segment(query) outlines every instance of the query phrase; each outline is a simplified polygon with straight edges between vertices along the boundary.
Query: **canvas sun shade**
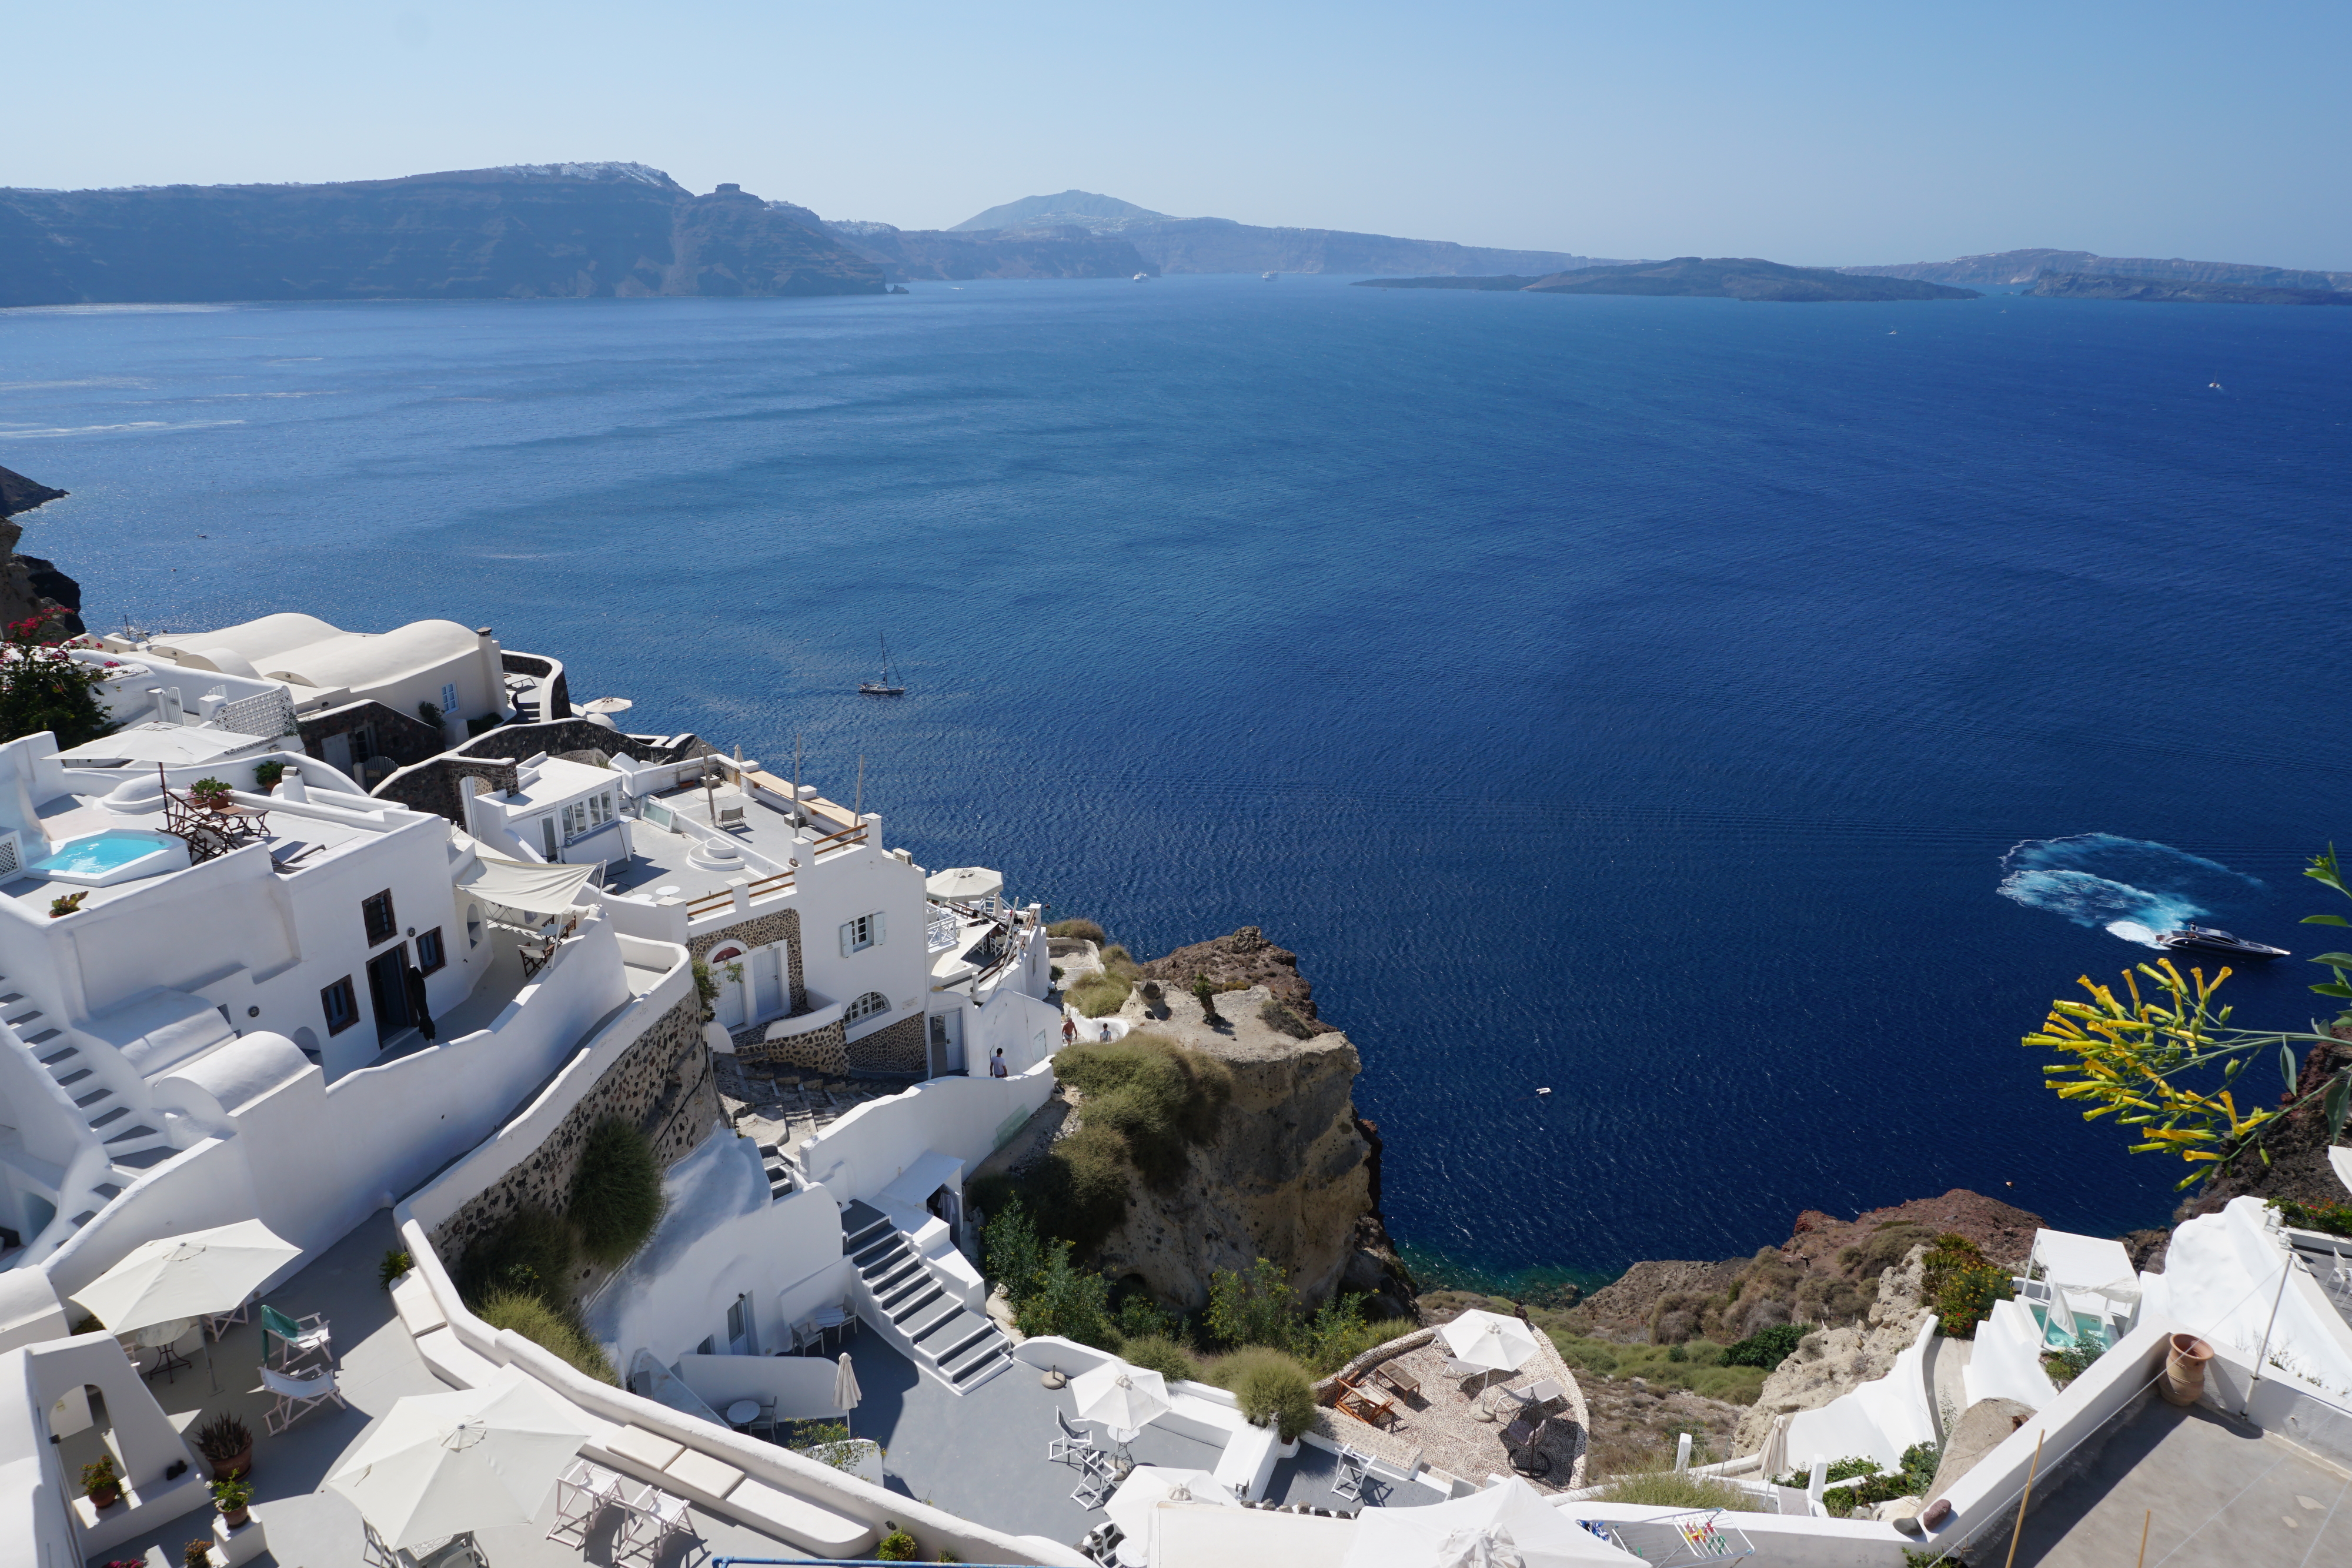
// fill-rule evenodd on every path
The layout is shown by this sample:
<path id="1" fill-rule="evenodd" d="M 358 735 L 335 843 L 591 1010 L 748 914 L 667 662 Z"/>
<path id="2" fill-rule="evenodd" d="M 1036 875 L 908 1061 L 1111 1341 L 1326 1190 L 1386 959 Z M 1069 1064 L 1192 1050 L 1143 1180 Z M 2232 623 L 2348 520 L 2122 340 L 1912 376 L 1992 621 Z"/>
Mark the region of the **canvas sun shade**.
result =
<path id="1" fill-rule="evenodd" d="M 469 895 L 511 909 L 546 915 L 560 915 L 572 904 L 581 888 L 590 880 L 595 869 L 593 865 L 527 864 L 479 853 L 478 866 L 462 874 L 458 883 Z"/>

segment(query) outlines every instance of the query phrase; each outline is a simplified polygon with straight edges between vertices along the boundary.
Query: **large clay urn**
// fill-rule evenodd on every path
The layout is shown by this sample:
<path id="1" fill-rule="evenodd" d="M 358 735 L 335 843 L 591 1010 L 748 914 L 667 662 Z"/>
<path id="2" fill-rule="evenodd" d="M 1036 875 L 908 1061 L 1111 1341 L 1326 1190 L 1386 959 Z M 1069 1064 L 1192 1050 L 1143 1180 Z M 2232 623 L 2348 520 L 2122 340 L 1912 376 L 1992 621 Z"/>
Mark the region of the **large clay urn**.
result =
<path id="1" fill-rule="evenodd" d="M 2183 1407 L 2196 1405 L 2203 1390 L 2206 1368 L 2213 1354 L 2212 1347 L 2195 1335 L 2178 1332 L 2170 1336 L 2163 1379 L 2158 1389 L 2166 1402 Z"/>

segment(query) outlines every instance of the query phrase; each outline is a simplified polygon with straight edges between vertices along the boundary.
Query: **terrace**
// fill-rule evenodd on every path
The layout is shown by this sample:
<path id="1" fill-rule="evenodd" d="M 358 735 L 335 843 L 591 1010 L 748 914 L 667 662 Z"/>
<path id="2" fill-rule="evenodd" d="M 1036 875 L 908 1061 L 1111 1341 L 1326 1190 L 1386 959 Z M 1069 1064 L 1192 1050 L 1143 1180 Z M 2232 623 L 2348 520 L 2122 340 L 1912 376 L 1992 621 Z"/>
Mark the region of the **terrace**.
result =
<path id="1" fill-rule="evenodd" d="M 231 1326 L 210 1352 L 185 1343 L 192 1364 L 148 1384 L 173 1426 L 184 1433 L 225 1410 L 241 1416 L 255 1433 L 253 1516 L 265 1526 L 268 1551 L 278 1563 L 344 1564 L 364 1561 L 365 1542 L 361 1515 L 349 1501 L 321 1487 L 395 1401 L 404 1396 L 448 1392 L 421 1358 L 377 1280 L 378 1259 L 399 1240 L 388 1211 L 381 1211 L 289 1280 L 264 1293 L 268 1301 L 290 1314 L 324 1314 L 333 1333 L 340 1391 L 350 1408 L 320 1407 L 276 1437 L 266 1435 L 263 1417 L 272 1400 L 258 1390 L 262 1336 L 258 1323 Z M 545 1539 L 556 1509 L 552 1492 L 530 1525 L 495 1526 L 477 1531 L 483 1556 L 499 1568 L 563 1568 L 615 1562 L 614 1523 L 606 1521 L 579 1548 Z M 697 1509 L 698 1542 L 673 1538 L 653 1568 L 672 1568 L 703 1554 L 799 1557 L 801 1548 Z M 88 1559 L 90 1568 L 160 1548 L 166 1561 L 179 1562 L 183 1543 L 210 1532 L 209 1503 Z M 95 1405 L 94 1426 L 62 1440 L 58 1453 L 69 1479 L 100 1452 L 107 1421 L 102 1405 Z"/>

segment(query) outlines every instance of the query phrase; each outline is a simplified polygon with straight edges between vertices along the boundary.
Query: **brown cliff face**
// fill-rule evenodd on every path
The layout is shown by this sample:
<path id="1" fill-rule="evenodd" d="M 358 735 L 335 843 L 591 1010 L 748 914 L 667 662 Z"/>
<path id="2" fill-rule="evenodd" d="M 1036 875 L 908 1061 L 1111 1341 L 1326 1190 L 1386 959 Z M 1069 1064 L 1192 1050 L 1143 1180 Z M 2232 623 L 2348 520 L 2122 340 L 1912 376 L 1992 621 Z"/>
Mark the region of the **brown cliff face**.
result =
<path id="1" fill-rule="evenodd" d="M 1262 1256 L 1283 1267 L 1294 1287 L 1312 1303 L 1326 1301 L 1349 1274 L 1369 1272 L 1359 1260 L 1359 1221 L 1371 1216 L 1371 1145 L 1359 1126 L 1350 1094 L 1360 1064 L 1354 1046 L 1335 1029 L 1299 1041 L 1258 1021 L 1264 992 L 1240 991 L 1218 998 L 1223 1029 L 1209 1024 L 1193 998 L 1170 991 L 1163 1019 L 1149 1013 L 1139 991 L 1125 1012 L 1135 1025 L 1214 1056 L 1233 1071 L 1233 1093 L 1212 1142 L 1188 1149 L 1186 1170 L 1162 1187 L 1131 1176 L 1128 1213 L 1098 1249 L 1097 1264 L 1115 1277 L 1139 1279 L 1164 1303 L 1193 1311 L 1206 1305 L 1210 1278 L 1218 1270 L 1246 1270 Z"/>
<path id="2" fill-rule="evenodd" d="M 1258 927 L 1245 926 L 1228 936 L 1176 949 L 1166 956 L 1140 966 L 1141 975 L 1175 990 L 1186 990 L 1197 977 L 1204 976 L 1220 989 L 1260 987 L 1319 1033 L 1336 1027 L 1318 1020 L 1310 985 L 1297 971 L 1297 956 L 1267 941 Z M 1257 1003 L 1243 1009 L 1255 1021 Z"/>
<path id="3" fill-rule="evenodd" d="M 0 468 L 0 622 L 12 623 L 37 616 L 46 620 L 41 640 L 53 643 L 81 634 L 85 629 L 79 617 L 80 593 L 79 584 L 47 559 L 15 553 L 23 533 L 22 526 L 5 519 L 66 496 L 68 492 L 40 484 L 5 468 Z"/>

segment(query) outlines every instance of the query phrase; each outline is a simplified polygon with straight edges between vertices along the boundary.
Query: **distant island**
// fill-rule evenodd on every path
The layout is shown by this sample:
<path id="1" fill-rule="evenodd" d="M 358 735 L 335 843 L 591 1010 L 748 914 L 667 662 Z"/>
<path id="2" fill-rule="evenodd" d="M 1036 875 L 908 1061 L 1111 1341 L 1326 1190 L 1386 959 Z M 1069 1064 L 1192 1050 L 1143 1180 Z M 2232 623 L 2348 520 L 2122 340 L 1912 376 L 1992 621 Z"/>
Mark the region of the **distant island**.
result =
<path id="1" fill-rule="evenodd" d="M 2202 261 L 2181 258 L 2114 257 L 2085 251 L 2045 249 L 2015 250 L 1965 256 L 1948 261 L 1838 268 L 1848 275 L 1901 277 L 1955 286 L 1999 287 L 2033 284 L 2044 272 L 2074 276 L 2118 276 L 2143 281 L 2239 285 L 2329 291 L 2352 289 L 2352 272 L 2307 271 L 2250 264 Z"/>
<path id="2" fill-rule="evenodd" d="M 1506 289 L 1543 293 L 1694 297 L 1777 302 L 1880 302 L 1981 298 L 1975 290 L 1916 280 L 1855 276 L 1834 269 L 1798 267 L 1755 258 L 1706 258 L 1687 256 L 1663 262 L 1587 267 L 1537 277 L 1369 278 L 1357 287 Z"/>
<path id="3" fill-rule="evenodd" d="M 2352 305 L 2352 290 L 2282 287 L 2227 282 L 2189 282 L 2115 275 L 2044 272 L 2028 292 L 2037 297 L 2161 302 L 2282 305 Z"/>
<path id="4" fill-rule="evenodd" d="M 509 166 L 333 184 L 147 187 L 73 191 L 0 189 L 0 306 L 86 303 L 403 298 L 508 298 L 879 294 L 887 287 L 880 267 L 824 229 L 805 209 L 781 210 L 730 183 L 698 197 L 658 171 L 630 162 Z"/>
<path id="5" fill-rule="evenodd" d="M 1249 273 L 1350 274 L 1406 271 L 1451 276 L 1509 272 L 1535 277 L 1601 264 L 1602 259 L 1566 253 L 1509 250 L 1329 229 L 1255 226 L 1217 217 L 1178 217 L 1114 197 L 1074 189 L 1052 195 L 1034 195 L 993 206 L 946 230 L 910 230 L 882 223 L 835 221 L 825 225 L 832 234 L 884 267 L 888 277 L 919 279 Z"/>

